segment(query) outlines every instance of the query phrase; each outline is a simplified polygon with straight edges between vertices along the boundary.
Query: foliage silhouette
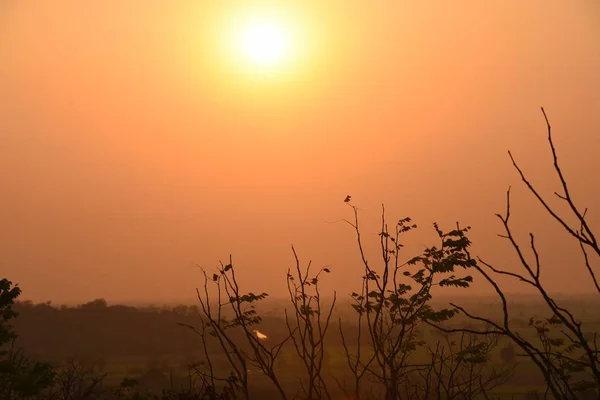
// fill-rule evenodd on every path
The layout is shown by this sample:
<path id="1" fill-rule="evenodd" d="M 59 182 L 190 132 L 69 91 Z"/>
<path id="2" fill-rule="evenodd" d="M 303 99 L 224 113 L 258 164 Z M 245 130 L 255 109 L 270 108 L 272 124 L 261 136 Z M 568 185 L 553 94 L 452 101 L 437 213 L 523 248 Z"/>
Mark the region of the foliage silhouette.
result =
<path id="1" fill-rule="evenodd" d="M 332 399 L 323 375 L 323 363 L 326 355 L 325 340 L 329 327 L 332 315 L 336 302 L 336 295 L 334 291 L 331 303 L 328 308 L 323 305 L 319 284 L 321 274 L 329 274 L 330 270 L 324 266 L 314 276 L 310 276 L 311 263 L 309 262 L 306 268 L 302 270 L 298 256 L 294 247 L 292 247 L 295 261 L 295 271 L 288 270 L 287 277 L 287 284 L 292 310 L 288 315 L 287 308 L 285 314 L 286 322 L 296 353 L 301 360 L 308 378 L 300 383 L 302 390 L 307 399 Z"/>
<path id="2" fill-rule="evenodd" d="M 510 243 L 524 272 L 513 272 L 496 267 L 480 258 L 474 267 L 494 289 L 502 304 L 502 318 L 498 321 L 488 317 L 474 314 L 462 307 L 454 305 L 461 313 L 472 320 L 485 323 L 489 328 L 481 331 L 461 329 L 468 332 L 486 335 L 497 334 L 509 337 L 521 351 L 520 355 L 530 358 L 543 375 L 547 386 L 546 395 L 550 392 L 555 399 L 578 399 L 585 393 L 592 393 L 596 396 L 600 396 L 600 361 L 598 349 L 597 334 L 587 335 L 580 317 L 577 317 L 575 311 L 567 309 L 556 297 L 549 293 L 540 278 L 542 269 L 540 258 L 533 233 L 529 234 L 529 245 L 533 258 L 531 262 L 515 238 L 510 226 L 511 208 L 509 187 L 506 196 L 506 210 L 504 214 L 496 214 L 503 226 L 504 233 L 499 235 Z M 553 161 L 554 170 L 561 184 L 562 194 L 554 193 L 558 198 L 566 203 L 569 210 L 576 219 L 576 224 L 571 224 L 553 208 L 528 179 L 509 150 L 509 157 L 521 180 L 538 202 L 563 229 L 566 235 L 572 237 L 578 242 L 582 255 L 581 267 L 586 271 L 598 294 L 600 294 L 600 285 L 591 263 L 590 256 L 600 257 L 600 247 L 594 232 L 586 219 L 587 209 L 581 210 L 574 202 L 566 180 L 559 163 L 552 136 L 552 129 L 543 107 L 542 110 L 547 130 L 547 138 Z M 534 339 L 529 338 L 516 327 L 509 311 L 507 296 L 496 280 L 495 276 L 506 276 L 524 284 L 533 289 L 541 298 L 546 309 L 547 318 L 530 318 L 528 326 L 533 332 Z"/>
<path id="3" fill-rule="evenodd" d="M 21 293 L 20 288 L 4 278 L 0 282 L 0 399 L 7 400 L 34 397 L 53 384 L 54 372 L 49 364 L 32 361 L 23 354 L 22 350 L 15 347 L 15 341 L 18 337 L 9 321 L 19 315 L 13 309 L 14 302 Z"/>
<path id="4" fill-rule="evenodd" d="M 360 332 L 355 350 L 351 351 L 340 326 L 340 330 L 349 367 L 354 379 L 352 398 L 363 398 L 361 383 L 364 378 L 376 379 L 384 389 L 383 397 L 387 400 L 395 400 L 401 398 L 403 392 L 412 398 L 419 396 L 426 398 L 434 392 L 430 391 L 432 372 L 437 372 L 436 379 L 441 382 L 441 370 L 447 367 L 449 360 L 456 360 L 447 356 L 448 351 L 453 352 L 454 341 L 446 340 L 447 350 L 439 340 L 434 350 L 426 349 L 426 342 L 422 338 L 422 330 L 426 322 L 446 323 L 457 313 L 457 309 L 445 308 L 437 310 L 431 306 L 432 287 L 449 287 L 468 288 L 473 280 L 470 275 L 459 276 L 457 269 L 467 270 L 475 264 L 467 250 L 471 243 L 467 236 L 469 227 L 443 232 L 436 223 L 434 228 L 440 241 L 439 245 L 426 248 L 421 255 L 402 261 L 401 254 L 403 249 L 402 236 L 418 227 L 408 218 L 400 219 L 390 232 L 385 216 L 385 208 L 382 207 L 381 230 L 379 234 L 381 259 L 379 268 L 374 267 L 366 257 L 359 222 L 358 208 L 350 203 L 355 220 L 346 222 L 355 230 L 358 248 L 364 269 L 362 293 L 352 293 L 353 307 L 357 314 L 359 330 L 367 332 L 369 354 L 361 354 Z M 476 353 L 483 361 L 497 342 L 493 341 L 486 346 L 476 340 L 465 342 L 462 337 L 460 351 Z M 474 380 L 458 383 L 462 375 L 453 373 L 448 376 L 448 387 L 462 387 L 461 394 L 470 393 L 472 397 L 488 389 L 481 386 L 479 391 L 473 389 Z M 509 369 L 495 372 L 500 382 L 508 379 L 513 372 Z M 430 358 L 424 363 L 417 359 L 425 350 Z M 423 371 L 429 371 L 424 382 L 416 383 L 415 375 L 424 378 Z M 475 364 L 466 359 L 456 364 Z"/>

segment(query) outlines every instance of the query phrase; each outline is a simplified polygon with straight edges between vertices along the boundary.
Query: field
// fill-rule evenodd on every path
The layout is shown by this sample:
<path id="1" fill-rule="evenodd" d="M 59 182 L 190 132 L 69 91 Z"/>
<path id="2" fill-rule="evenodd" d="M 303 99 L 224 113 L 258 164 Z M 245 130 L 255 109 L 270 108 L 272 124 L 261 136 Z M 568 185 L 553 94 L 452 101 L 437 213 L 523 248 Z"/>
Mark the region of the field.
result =
<path id="1" fill-rule="evenodd" d="M 17 310 L 21 315 L 15 326 L 20 335 L 19 344 L 33 357 L 49 361 L 58 366 L 69 360 L 75 360 L 94 369 L 98 375 L 105 375 L 105 385 L 116 386 L 126 377 L 135 379 L 144 387 L 157 390 L 167 387 L 179 387 L 190 384 L 190 365 L 195 365 L 198 370 L 208 372 L 199 335 L 181 324 L 197 325 L 199 321 L 194 306 L 150 307 L 107 306 L 101 299 L 76 307 L 54 307 L 49 304 L 18 303 Z M 536 391 L 541 392 L 545 389 L 544 381 L 535 364 L 528 358 L 519 356 L 519 349 L 510 346 L 508 338 L 500 338 L 496 346 L 491 350 L 486 369 L 500 368 L 509 364 L 514 367 L 514 373 L 510 379 L 490 393 L 496 398 L 526 398 Z M 347 360 L 336 323 L 327 337 L 323 365 L 324 376 L 332 393 L 342 397 L 341 386 L 352 382 Z M 283 387 L 296 388 L 304 372 L 302 361 L 289 341 L 283 348 L 275 364 L 275 369 Z M 273 310 L 262 310 L 266 316 L 258 327 L 268 335 L 267 343 L 276 343 L 287 335 L 284 320 L 275 316 Z M 217 375 L 224 379 L 231 369 L 217 341 L 213 339 L 209 346 L 209 354 Z M 343 321 L 343 330 L 351 350 L 356 347 L 357 327 L 350 310 L 342 310 L 335 316 Z M 249 367 L 251 389 L 267 395 L 274 389 L 265 375 L 255 367 Z M 542 317 L 543 309 L 535 302 L 514 305 L 517 315 Z M 443 333 L 430 327 L 423 327 L 421 337 L 425 344 L 423 349 L 445 338 Z M 525 318 L 516 318 L 511 322 L 523 336 L 535 340 L 535 331 Z M 590 336 L 600 330 L 600 318 L 586 314 L 584 324 Z M 474 300 L 470 305 L 475 312 L 492 309 L 493 303 L 487 304 Z M 457 318 L 453 324 L 477 328 L 477 325 L 463 318 Z M 364 357 L 370 350 L 363 336 L 362 352 Z M 588 303 L 574 304 L 581 309 L 594 310 Z M 424 349 L 415 359 L 425 356 Z"/>

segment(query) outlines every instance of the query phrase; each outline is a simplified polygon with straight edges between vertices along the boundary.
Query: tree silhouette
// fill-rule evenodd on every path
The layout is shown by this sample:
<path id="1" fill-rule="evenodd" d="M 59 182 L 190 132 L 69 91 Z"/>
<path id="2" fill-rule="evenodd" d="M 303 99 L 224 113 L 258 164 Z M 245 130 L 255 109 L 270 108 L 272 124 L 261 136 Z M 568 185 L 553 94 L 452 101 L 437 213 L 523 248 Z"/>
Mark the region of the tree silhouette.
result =
<path id="1" fill-rule="evenodd" d="M 494 289 L 502 304 L 502 318 L 496 319 L 474 314 L 463 307 L 453 304 L 465 317 L 484 323 L 490 328 L 478 331 L 466 329 L 461 330 L 479 334 L 498 334 L 508 337 L 521 351 L 521 355 L 530 359 L 542 374 L 547 385 L 547 393 L 551 393 L 557 399 L 574 400 L 579 398 L 582 393 L 594 392 L 596 396 L 600 396 L 600 361 L 596 333 L 591 339 L 584 329 L 584 324 L 576 311 L 567 309 L 565 305 L 549 292 L 541 281 L 542 264 L 533 233 L 529 234 L 529 247 L 534 261 L 529 261 L 525 252 L 514 237 L 510 224 L 511 210 L 510 187 L 506 195 L 506 210 L 504 214 L 495 214 L 502 223 L 504 231 L 500 236 L 509 242 L 516 255 L 523 272 L 513 272 L 499 268 L 478 257 L 478 263 L 473 266 Z M 555 173 L 559 179 L 562 193 L 554 192 L 555 196 L 564 202 L 575 219 L 575 224 L 568 223 L 567 218 L 554 209 L 529 180 L 509 150 L 509 156 L 513 165 L 525 186 L 551 218 L 561 226 L 565 234 L 578 242 L 582 257 L 581 268 L 586 271 L 598 294 L 600 294 L 600 286 L 591 261 L 591 256 L 600 258 L 600 247 L 594 232 L 586 219 L 587 209 L 581 209 L 574 202 L 565 177 L 560 167 L 552 136 L 552 129 L 543 107 L 542 110 L 547 130 L 547 140 L 550 148 Z M 542 300 L 547 317 L 543 318 L 529 318 L 528 329 L 533 332 L 534 339 L 530 339 L 519 330 L 511 317 L 509 310 L 507 296 L 495 277 L 499 276 L 508 277 L 524 284 L 533 289 Z"/>
<path id="2" fill-rule="evenodd" d="M 22 350 L 15 347 L 15 341 L 18 336 L 14 331 L 9 321 L 18 316 L 13 309 L 14 302 L 21 293 L 20 288 L 4 278 L 0 280 L 0 398 L 8 400 L 37 395 L 52 385 L 55 374 L 49 364 L 32 361 L 23 354 Z"/>

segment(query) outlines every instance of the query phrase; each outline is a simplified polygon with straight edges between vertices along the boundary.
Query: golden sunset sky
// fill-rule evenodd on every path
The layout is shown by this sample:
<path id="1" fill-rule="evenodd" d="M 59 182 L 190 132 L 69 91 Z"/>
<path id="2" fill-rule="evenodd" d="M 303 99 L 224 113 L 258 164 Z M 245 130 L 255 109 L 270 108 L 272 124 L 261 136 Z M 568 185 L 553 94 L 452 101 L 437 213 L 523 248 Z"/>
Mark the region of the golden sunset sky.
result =
<path id="1" fill-rule="evenodd" d="M 410 239 L 412 252 L 434 243 L 433 221 L 450 230 L 456 221 L 472 226 L 473 253 L 509 269 L 516 261 L 507 244 L 495 235 L 502 229 L 494 213 L 503 211 L 507 186 L 513 185 L 513 219 L 520 239 L 530 230 L 537 234 L 548 288 L 563 291 L 592 291 L 593 286 L 577 283 L 569 264 L 580 259 L 576 243 L 563 237 L 520 183 L 507 155 L 509 149 L 545 195 L 559 189 L 552 167 L 540 105 L 544 106 L 553 125 L 558 152 L 578 203 L 589 209 L 590 221 L 600 227 L 600 2 L 594 0 L 320 1 L 160 1 L 156 0 L 44 1 L 0 0 L 0 275 L 20 284 L 26 298 L 36 301 L 71 302 L 103 297 L 111 301 L 151 301 L 192 300 L 201 275 L 195 265 L 211 268 L 232 254 L 245 289 L 284 295 L 286 270 L 294 262 L 290 248 L 293 243 L 303 260 L 332 267 L 328 285 L 343 294 L 359 288 L 361 269 L 352 229 L 337 220 L 353 216 L 343 200 L 348 193 L 361 211 L 366 239 L 375 251 L 381 203 L 386 203 L 389 219 L 411 216 L 421 227 Z M 276 27 L 257 36 L 286 35 L 285 51 L 278 63 L 260 65 L 238 47 L 244 27 L 258 20 L 268 21 Z M 472 293 L 486 292 L 485 284 Z"/>

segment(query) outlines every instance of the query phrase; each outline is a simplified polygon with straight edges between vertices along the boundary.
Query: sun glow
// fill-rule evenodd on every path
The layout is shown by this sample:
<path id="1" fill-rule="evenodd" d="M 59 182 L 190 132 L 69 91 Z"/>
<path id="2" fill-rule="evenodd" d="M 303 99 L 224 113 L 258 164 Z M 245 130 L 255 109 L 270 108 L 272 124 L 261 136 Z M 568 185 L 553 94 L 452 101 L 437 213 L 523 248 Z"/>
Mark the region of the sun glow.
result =
<path id="1" fill-rule="evenodd" d="M 247 24 L 241 28 L 237 38 L 239 51 L 248 61 L 264 67 L 272 67 L 277 65 L 284 61 L 292 49 L 292 39 L 290 33 L 277 21 L 263 18 L 261 19 L 257 18 L 247 22 Z"/>
<path id="2" fill-rule="evenodd" d="M 267 75 L 282 73 L 297 68 L 302 56 L 305 35 L 301 33 L 297 18 L 292 18 L 292 15 L 281 10 L 271 10 L 259 9 L 251 10 L 245 9 L 240 11 L 230 21 L 227 34 L 228 39 L 227 52 L 231 67 L 240 71 L 254 74 Z"/>
<path id="3" fill-rule="evenodd" d="M 327 56 L 323 49 L 329 45 L 327 30 L 319 24 L 320 15 L 308 7 L 305 2 L 278 2 L 263 0 L 256 0 L 245 2 L 209 2 L 212 7 L 199 9 L 198 13 L 202 14 L 198 23 L 192 22 L 184 28 L 189 34 L 189 58 L 183 61 L 183 66 L 193 79 L 202 80 L 202 91 L 216 89 L 215 95 L 247 97 L 251 93 L 264 99 L 283 94 L 296 96 L 313 89 L 306 82 L 315 80 L 327 64 Z M 233 101 L 233 98 L 227 97 L 225 101 Z"/>

